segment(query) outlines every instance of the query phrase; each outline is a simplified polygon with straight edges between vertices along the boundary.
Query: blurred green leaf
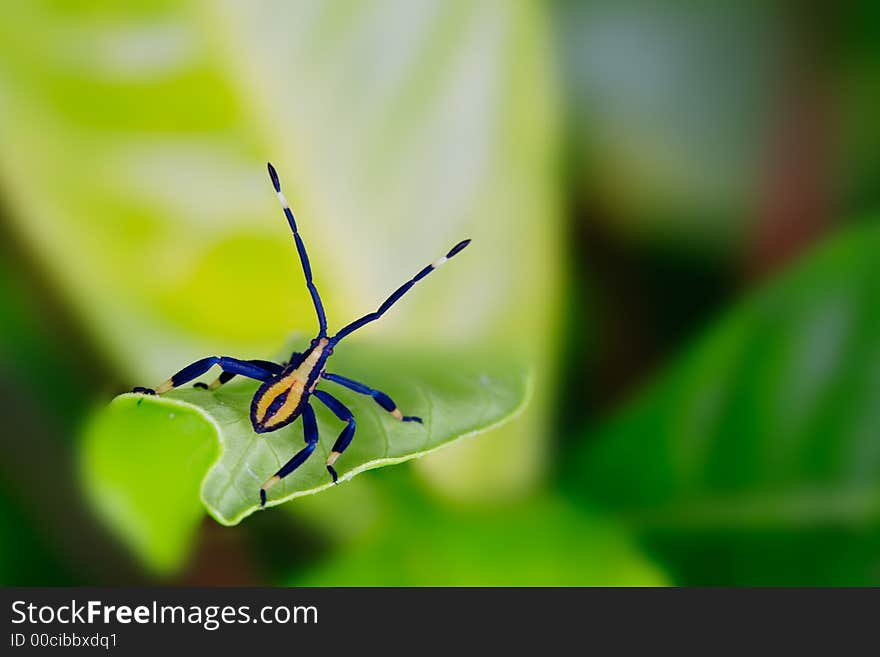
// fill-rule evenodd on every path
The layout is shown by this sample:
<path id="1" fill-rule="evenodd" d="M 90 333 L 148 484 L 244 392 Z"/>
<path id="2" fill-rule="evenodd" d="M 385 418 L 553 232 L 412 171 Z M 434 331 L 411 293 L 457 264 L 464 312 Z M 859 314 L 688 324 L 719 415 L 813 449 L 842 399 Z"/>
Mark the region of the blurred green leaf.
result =
<path id="1" fill-rule="evenodd" d="M 661 538 L 665 555 L 684 569 L 689 564 L 701 568 L 694 554 L 698 534 L 704 534 L 707 560 L 715 549 L 739 564 L 736 583 L 817 583 L 845 569 L 840 560 L 853 557 L 852 573 L 870 574 L 864 559 L 870 554 L 874 564 L 871 581 L 880 581 L 880 560 L 863 546 L 865 540 L 875 544 L 880 521 L 880 334 L 880 266 L 880 227 L 875 222 L 843 235 L 810 254 L 771 285 L 740 306 L 649 391 L 597 434 L 572 466 L 583 494 L 616 510 L 636 528 Z M 736 543 L 747 546 L 752 558 L 736 560 Z M 761 556 L 789 564 L 774 573 Z M 785 559 L 779 559 L 780 550 L 760 549 L 763 544 L 786 545 Z M 724 582 L 725 571 L 720 567 L 713 583 Z"/>
<path id="2" fill-rule="evenodd" d="M 361 544 L 327 560 L 287 583 L 296 586 L 661 586 L 669 583 L 662 571 L 641 554 L 625 534 L 597 515 L 573 508 L 561 500 L 550 497 L 540 497 L 529 502 L 483 510 L 466 509 L 448 510 L 433 504 L 414 505 L 410 499 L 394 515 L 391 524 Z"/>
<path id="3" fill-rule="evenodd" d="M 6 378 L 18 388 L 36 396 L 52 420 L 61 420 L 72 426 L 79 422 L 94 390 L 82 385 L 84 378 L 89 378 L 92 372 L 83 372 L 88 356 L 81 350 L 74 352 L 66 341 L 68 337 L 57 312 L 41 293 L 41 289 L 30 280 L 20 261 L 13 260 L 7 251 L 11 245 L 7 243 L 0 246 L 0 324 L 3 328 L 0 338 L 0 379 Z M 59 395 L 45 385 L 50 378 L 57 388 L 66 390 L 65 395 Z"/>
<path id="4" fill-rule="evenodd" d="M 257 382 L 233 382 L 213 392 L 187 387 L 160 397 L 124 394 L 100 413 L 85 437 L 85 478 L 100 510 L 141 556 L 154 566 L 171 569 L 184 559 L 200 516 L 199 501 L 220 524 L 233 525 L 258 509 L 260 485 L 303 446 L 301 421 L 271 434 L 258 435 L 252 429 L 249 417 L 250 404 Z M 358 421 L 355 440 L 336 465 L 341 482 L 366 470 L 419 457 L 461 438 L 485 431 L 511 418 L 525 406 L 530 392 L 530 377 L 509 359 L 503 360 L 464 352 L 432 355 L 419 351 L 386 351 L 353 342 L 334 355 L 329 367 L 387 391 L 404 411 L 423 417 L 424 424 L 397 422 L 371 399 L 326 381 L 320 384 L 350 407 Z M 310 461 L 269 491 L 269 506 L 334 486 L 323 464 L 343 424 L 315 399 L 321 441 Z M 216 460 L 218 438 L 221 456 Z"/>
<path id="5" fill-rule="evenodd" d="M 172 399 L 150 403 L 139 396 L 124 395 L 117 398 L 93 419 L 85 433 L 81 457 L 83 482 L 92 504 L 107 524 L 147 567 L 160 574 L 173 574 L 184 565 L 204 513 L 199 497 L 201 480 L 220 452 L 213 424 L 196 408 Z"/>

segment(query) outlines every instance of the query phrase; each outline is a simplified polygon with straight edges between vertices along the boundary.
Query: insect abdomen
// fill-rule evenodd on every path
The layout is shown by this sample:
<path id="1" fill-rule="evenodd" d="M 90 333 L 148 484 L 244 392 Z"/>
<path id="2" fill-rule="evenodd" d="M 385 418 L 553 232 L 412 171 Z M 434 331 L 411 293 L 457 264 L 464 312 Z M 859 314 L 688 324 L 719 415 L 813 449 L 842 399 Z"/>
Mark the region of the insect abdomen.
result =
<path id="1" fill-rule="evenodd" d="M 294 421 L 300 415 L 303 404 L 307 402 L 316 374 L 320 369 L 319 365 L 324 366 L 322 356 L 328 341 L 322 338 L 296 368 L 287 370 L 277 377 L 263 384 L 257 391 L 251 403 L 251 419 L 254 430 L 258 433 L 270 432 L 281 428 Z"/>

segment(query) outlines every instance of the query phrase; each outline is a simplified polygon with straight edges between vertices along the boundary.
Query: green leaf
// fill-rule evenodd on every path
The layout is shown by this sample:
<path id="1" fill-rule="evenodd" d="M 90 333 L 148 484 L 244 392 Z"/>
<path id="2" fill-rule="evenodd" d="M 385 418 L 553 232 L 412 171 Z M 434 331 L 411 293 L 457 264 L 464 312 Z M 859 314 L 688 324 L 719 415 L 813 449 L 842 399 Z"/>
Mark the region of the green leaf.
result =
<path id="1" fill-rule="evenodd" d="M 184 564 L 204 513 L 199 497 L 200 482 L 220 451 L 212 423 L 196 408 L 176 400 L 164 399 L 157 403 L 132 395 L 124 395 L 117 398 L 90 423 L 85 433 L 81 458 L 83 481 L 89 498 L 101 517 L 149 568 L 160 574 L 172 574 Z"/>
<path id="2" fill-rule="evenodd" d="M 850 232 L 815 251 L 732 313 L 649 391 L 594 437 L 575 465 L 581 493 L 616 510 L 635 527 L 658 538 L 666 555 L 684 568 L 690 563 L 705 575 L 695 555 L 702 540 L 705 560 L 724 554 L 743 583 L 817 583 L 842 570 L 841 560 L 853 558 L 848 583 L 872 570 L 864 560 L 880 529 L 880 347 L 880 273 L 880 227 L 875 223 Z M 723 580 L 726 571 L 719 569 L 714 576 Z"/>
<path id="3" fill-rule="evenodd" d="M 366 542 L 329 559 L 286 583 L 295 586 L 660 586 L 670 583 L 663 572 L 640 552 L 626 534 L 598 515 L 573 508 L 563 500 L 543 496 L 533 500 L 490 510 L 444 509 L 433 503 L 413 504 L 407 500 L 408 508 L 398 508 L 392 524 Z"/>
<path id="4" fill-rule="evenodd" d="M 184 557 L 201 514 L 198 499 L 219 523 L 232 526 L 258 509 L 260 485 L 303 446 L 301 421 L 270 434 L 256 434 L 251 427 L 248 410 L 257 382 L 234 381 L 214 392 L 190 388 L 177 390 L 160 397 L 124 394 L 98 415 L 85 438 L 85 478 L 101 511 L 121 535 L 153 565 L 170 568 Z M 326 381 L 319 385 L 349 406 L 358 421 L 354 442 L 336 463 L 341 483 L 366 470 L 419 457 L 461 438 L 485 431 L 513 417 L 525 406 L 530 392 L 530 378 L 522 368 L 506 360 L 465 352 L 438 355 L 403 349 L 383 349 L 354 342 L 340 346 L 328 367 L 386 391 L 407 414 L 421 415 L 425 424 L 397 422 L 371 399 Z M 324 466 L 328 452 L 344 425 L 317 400 L 313 400 L 321 438 L 314 455 L 299 469 L 269 490 L 268 507 L 334 486 Z"/>

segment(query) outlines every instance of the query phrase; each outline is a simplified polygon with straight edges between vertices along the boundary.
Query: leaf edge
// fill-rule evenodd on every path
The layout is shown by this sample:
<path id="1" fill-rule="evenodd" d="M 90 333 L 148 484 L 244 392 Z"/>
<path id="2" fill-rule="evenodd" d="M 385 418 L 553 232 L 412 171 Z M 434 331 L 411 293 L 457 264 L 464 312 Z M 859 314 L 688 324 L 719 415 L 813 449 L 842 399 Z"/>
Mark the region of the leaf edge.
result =
<path id="1" fill-rule="evenodd" d="M 214 429 L 214 437 L 219 447 L 216 459 L 207 467 L 200 484 L 200 501 L 207 514 L 222 526 L 231 527 L 240 524 L 242 520 L 259 511 L 285 503 L 296 498 L 315 494 L 331 488 L 338 484 L 330 482 L 304 490 L 295 491 L 285 496 L 267 501 L 265 507 L 254 506 L 230 518 L 226 517 L 205 500 L 205 488 L 209 472 L 221 461 L 225 452 L 225 443 L 221 436 L 220 427 L 214 418 L 202 407 L 180 399 L 161 396 L 151 397 L 149 402 L 194 412 L 202 417 Z M 350 480 L 361 473 L 386 466 L 399 464 L 422 457 L 458 442 L 498 428 L 514 420 L 524 412 L 534 396 L 535 382 L 533 369 L 526 369 L 519 379 L 524 391 L 520 401 L 509 413 L 491 423 L 468 432 L 462 433 L 428 449 L 398 457 L 382 457 L 365 462 L 339 476 L 338 483 Z M 127 392 L 115 397 L 111 404 L 117 400 L 127 398 L 143 398 L 143 394 Z"/>

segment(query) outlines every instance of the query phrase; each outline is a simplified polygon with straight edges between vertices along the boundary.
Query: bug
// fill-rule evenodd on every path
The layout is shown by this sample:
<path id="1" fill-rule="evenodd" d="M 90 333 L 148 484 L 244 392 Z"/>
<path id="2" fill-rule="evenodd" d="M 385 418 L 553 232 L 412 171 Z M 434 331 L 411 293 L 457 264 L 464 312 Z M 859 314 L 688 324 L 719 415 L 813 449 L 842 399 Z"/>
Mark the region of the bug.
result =
<path id="1" fill-rule="evenodd" d="M 260 434 L 276 431 L 302 417 L 305 447 L 298 452 L 260 487 L 260 507 L 266 504 L 267 490 L 297 469 L 310 457 L 318 442 L 319 437 L 315 414 L 311 404 L 312 397 L 317 398 L 340 420 L 346 423 L 335 442 L 326 462 L 326 468 L 335 484 L 339 478 L 333 465 L 352 442 L 357 423 L 351 411 L 333 395 L 317 387 L 322 380 L 332 382 L 361 394 L 371 396 L 378 405 L 399 421 L 422 423 L 421 417 L 404 415 L 387 394 L 355 380 L 326 371 L 326 363 L 340 341 L 362 327 L 378 319 L 419 281 L 460 252 L 470 243 L 469 238 L 457 243 L 445 255 L 422 269 L 390 295 L 376 310 L 346 325 L 332 336 L 328 335 L 326 317 L 320 295 L 314 283 L 307 253 L 292 211 L 282 191 L 278 175 L 272 164 L 268 163 L 269 176 L 292 233 L 319 325 L 318 333 L 304 352 L 293 352 L 287 362 L 278 363 L 264 360 L 243 360 L 226 356 L 209 356 L 187 365 L 156 388 L 135 387 L 133 393 L 161 394 L 183 385 L 204 374 L 216 364 L 223 370 L 212 384 L 196 383 L 195 387 L 214 390 L 238 375 L 262 382 L 251 400 L 250 420 L 255 432 Z"/>

